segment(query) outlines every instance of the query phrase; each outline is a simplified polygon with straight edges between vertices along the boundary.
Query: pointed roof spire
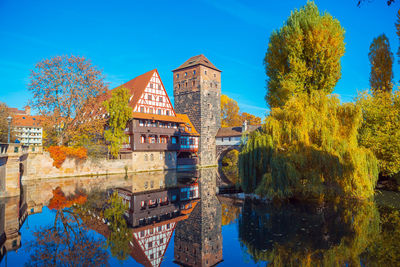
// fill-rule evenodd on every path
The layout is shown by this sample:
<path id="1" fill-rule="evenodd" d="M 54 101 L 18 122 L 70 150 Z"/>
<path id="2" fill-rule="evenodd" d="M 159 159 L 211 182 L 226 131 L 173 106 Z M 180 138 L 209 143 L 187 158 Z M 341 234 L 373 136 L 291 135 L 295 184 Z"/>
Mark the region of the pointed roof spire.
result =
<path id="1" fill-rule="evenodd" d="M 203 54 L 195 56 L 194 56 L 188 59 L 187 61 L 177 68 L 173 70 L 173 72 L 183 69 L 191 67 L 198 65 L 202 65 L 207 67 L 218 71 L 221 72 L 221 70 L 220 70 L 213 65 Z"/>

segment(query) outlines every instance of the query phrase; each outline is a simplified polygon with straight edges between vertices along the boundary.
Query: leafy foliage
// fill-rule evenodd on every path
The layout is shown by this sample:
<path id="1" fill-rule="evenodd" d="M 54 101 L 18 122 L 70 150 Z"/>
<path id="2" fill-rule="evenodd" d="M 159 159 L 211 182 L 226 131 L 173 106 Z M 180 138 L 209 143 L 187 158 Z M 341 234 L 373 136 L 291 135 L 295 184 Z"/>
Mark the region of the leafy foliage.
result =
<path id="1" fill-rule="evenodd" d="M 37 109 L 43 117 L 42 123 L 45 131 L 48 132 L 47 137 L 55 138 L 47 143 L 60 145 L 67 144 L 73 136 L 82 133 L 83 130 L 92 132 L 94 134 L 102 131 L 105 119 L 94 116 L 97 115 L 96 108 L 100 108 L 95 98 L 100 94 L 104 92 L 107 88 L 104 82 L 104 77 L 101 72 L 94 67 L 91 62 L 83 57 L 71 56 L 58 56 L 53 58 L 43 60 L 35 65 L 35 69 L 31 71 L 31 80 L 29 85 L 29 89 L 33 95 L 31 102 L 33 108 Z"/>
<path id="2" fill-rule="evenodd" d="M 87 159 L 87 149 L 83 148 L 78 148 L 62 146 L 50 146 L 47 150 L 49 151 L 50 155 L 53 160 L 53 166 L 60 168 L 67 157 L 83 160 Z"/>
<path id="3" fill-rule="evenodd" d="M 128 258 L 130 247 L 129 242 L 131 237 L 131 233 L 127 226 L 124 216 L 124 214 L 128 208 L 123 202 L 116 192 L 114 192 L 108 201 L 109 207 L 104 210 L 104 217 L 109 223 L 110 234 L 107 239 L 107 245 L 110 249 L 113 256 L 120 260 L 124 260 Z"/>
<path id="4" fill-rule="evenodd" d="M 326 93 L 331 93 L 341 76 L 340 58 L 344 55 L 345 50 L 344 39 L 344 31 L 339 22 L 327 13 L 321 14 L 315 4 L 310 1 L 302 9 L 294 11 L 287 20 L 283 27 L 271 34 L 269 41 L 268 49 L 265 56 L 264 63 L 267 76 L 268 76 L 266 101 L 272 107 L 278 107 L 283 106 L 293 94 L 300 92 L 322 91 Z"/>
<path id="5" fill-rule="evenodd" d="M 373 96 L 366 92 L 360 93 L 357 99 L 357 104 L 362 109 L 363 117 L 362 126 L 359 131 L 359 141 L 361 145 L 372 150 L 378 160 L 380 173 L 385 176 L 392 176 L 399 172 L 400 172 L 400 134 L 399 130 L 400 126 L 400 92 L 397 91 L 393 94 L 387 93 L 383 93 Z"/>
<path id="6" fill-rule="evenodd" d="M 237 102 L 226 95 L 221 95 L 221 126 L 223 127 L 227 127 L 240 126 L 246 119 L 249 125 L 261 124 L 261 118 L 251 114 L 245 112 L 241 113 Z"/>
<path id="7" fill-rule="evenodd" d="M 300 94 L 291 98 L 282 108 L 273 108 L 263 127 L 262 131 L 255 131 L 250 135 L 239 156 L 239 173 L 242 187 L 245 192 L 255 192 L 266 197 L 282 199 L 288 198 L 313 199 L 333 198 L 339 196 L 344 196 L 358 198 L 367 198 L 373 195 L 375 186 L 378 176 L 377 160 L 371 151 L 358 145 L 357 134 L 361 125 L 362 117 L 361 109 L 353 104 L 341 104 L 336 96 L 328 96 L 323 92 L 316 91 L 310 94 Z"/>
<path id="8" fill-rule="evenodd" d="M 128 105 L 130 96 L 128 91 L 125 87 L 120 87 L 112 91 L 112 95 L 110 99 L 104 102 L 104 105 L 109 115 L 108 124 L 108 128 L 105 132 L 104 138 L 109 142 L 109 149 L 113 157 L 117 157 L 123 143 L 127 141 L 127 136 L 124 131 L 128 121 L 131 117 L 132 113 L 132 108 Z"/>
<path id="9" fill-rule="evenodd" d="M 82 205 L 86 202 L 87 198 L 86 194 L 82 192 L 78 192 L 74 195 L 67 197 L 66 197 L 64 193 L 61 189 L 60 187 L 56 187 L 52 192 L 54 196 L 50 199 L 48 207 L 49 209 L 53 209 L 58 210 L 70 207 L 74 204 Z"/>
<path id="10" fill-rule="evenodd" d="M 8 128 L 9 130 L 8 124 L 7 117 L 11 116 L 10 111 L 9 113 L 8 106 L 4 103 L 0 102 L 0 143 L 7 143 L 8 139 Z M 10 131 L 10 142 L 13 142 L 15 139 L 15 133 L 13 130 L 13 123 L 11 120 Z"/>
<path id="11" fill-rule="evenodd" d="M 234 149 L 230 151 L 226 153 L 226 154 L 222 160 L 222 171 L 227 178 L 234 184 L 236 184 L 239 182 L 238 175 L 238 165 L 239 151 L 235 149 Z"/>
<path id="12" fill-rule="evenodd" d="M 371 66 L 370 80 L 370 84 L 372 91 L 376 94 L 379 92 L 392 92 L 393 83 L 392 85 L 393 73 L 392 67 L 394 59 L 393 55 L 390 49 L 390 44 L 388 39 L 384 33 L 374 39 L 370 46 L 369 58 Z"/>

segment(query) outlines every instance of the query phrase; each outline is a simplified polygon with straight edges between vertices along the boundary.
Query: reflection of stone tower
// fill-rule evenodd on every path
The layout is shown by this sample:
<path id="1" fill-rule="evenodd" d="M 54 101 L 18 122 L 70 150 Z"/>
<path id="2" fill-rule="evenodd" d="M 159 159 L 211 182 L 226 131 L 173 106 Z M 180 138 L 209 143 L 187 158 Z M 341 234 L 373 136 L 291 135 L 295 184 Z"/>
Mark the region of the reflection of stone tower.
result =
<path id="1" fill-rule="evenodd" d="M 221 83 L 221 71 L 214 66 L 204 55 L 199 55 L 191 58 L 179 67 L 173 71 L 174 91 L 174 108 L 177 113 L 187 114 L 196 129 L 200 134 L 199 150 L 200 156 L 200 165 L 216 165 L 216 154 L 215 137 L 221 125 L 220 111 Z"/>
<path id="2" fill-rule="evenodd" d="M 216 196 L 215 187 L 216 189 L 216 173 L 214 169 L 200 169 L 200 193 L 201 199 L 191 214 L 189 218 L 178 223 L 175 231 L 174 244 L 174 253 L 175 263 L 184 266 L 212 266 L 222 262 L 222 242 L 221 219 L 221 205 Z"/>

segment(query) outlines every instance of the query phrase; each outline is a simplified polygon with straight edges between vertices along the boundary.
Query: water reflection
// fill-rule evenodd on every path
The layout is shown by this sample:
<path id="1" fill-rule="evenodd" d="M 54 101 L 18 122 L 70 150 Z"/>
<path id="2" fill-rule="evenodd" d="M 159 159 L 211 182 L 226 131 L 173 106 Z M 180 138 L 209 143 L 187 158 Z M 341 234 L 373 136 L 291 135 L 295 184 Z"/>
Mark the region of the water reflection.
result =
<path id="1" fill-rule="evenodd" d="M 396 206 L 386 204 L 394 198 L 400 199 L 400 195 L 392 195 L 387 199 L 380 195 L 377 202 L 361 203 L 346 201 L 316 205 L 306 204 L 285 204 L 278 206 L 217 194 L 217 174 L 215 169 L 202 169 L 196 172 L 179 173 L 169 172 L 142 173 L 128 176 L 88 177 L 46 180 L 26 182 L 21 190 L 21 196 L 0 200 L 0 263 L 6 265 L 8 255 L 10 263 L 40 266 L 47 265 L 105 266 L 118 264 L 131 265 L 136 263 L 146 266 L 209 266 L 227 263 L 233 258 L 238 266 L 244 263 L 265 264 L 277 266 L 398 266 L 400 261 L 400 214 Z M 124 200 L 110 201 L 111 192 L 117 192 Z M 245 256 L 250 257 L 250 262 L 242 261 Z"/>
<path id="2" fill-rule="evenodd" d="M 212 266 L 217 264 L 222 261 L 222 242 L 221 219 L 221 205 L 216 196 L 216 173 L 214 169 L 201 169 L 201 174 L 200 189 L 201 199 L 194 209 L 187 220 L 179 222 L 176 229 L 174 241 L 174 251 L 175 263 L 185 266 Z"/>
<path id="3" fill-rule="evenodd" d="M 271 266 L 359 266 L 361 261 L 361 254 L 377 239 L 379 232 L 379 214 L 374 202 L 365 203 L 343 202 L 335 204 L 331 203 L 315 206 L 316 205 L 287 204 L 280 206 L 257 204 L 246 199 L 243 207 L 243 211 L 239 218 L 239 237 L 246 252 L 250 254 L 254 261 L 268 261 Z"/>

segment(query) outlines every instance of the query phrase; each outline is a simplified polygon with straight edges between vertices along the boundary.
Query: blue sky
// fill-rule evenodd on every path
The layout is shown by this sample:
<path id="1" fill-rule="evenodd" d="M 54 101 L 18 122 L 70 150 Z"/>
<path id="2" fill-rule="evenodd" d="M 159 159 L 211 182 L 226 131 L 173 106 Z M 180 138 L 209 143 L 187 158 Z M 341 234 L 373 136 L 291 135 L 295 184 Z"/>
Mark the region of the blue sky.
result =
<path id="1" fill-rule="evenodd" d="M 266 112 L 267 108 L 264 100 L 266 78 L 262 62 L 266 51 L 269 37 L 272 31 L 282 26 L 292 10 L 305 4 L 306 0 L 267 1 L 231 0 L 161 1 L 99 1 L 50 0 L 48 1 L 0 0 L 0 101 L 5 102 L 10 106 L 21 108 L 26 105 L 30 97 L 27 87 L 30 71 L 39 60 L 59 55 L 78 55 L 87 57 L 96 66 L 103 71 L 112 88 L 154 68 L 158 69 L 172 101 L 172 70 L 194 55 L 203 54 L 217 67 L 222 70 L 222 92 L 237 100 L 242 110 L 261 116 Z M 326 11 L 338 19 L 345 30 L 346 53 L 342 60 L 342 77 L 334 90 L 344 102 L 352 101 L 358 90 L 368 89 L 370 67 L 368 59 L 369 46 L 373 38 L 384 32 L 389 38 L 392 50 L 395 55 L 399 45 L 395 30 L 396 13 L 400 6 L 400 0 L 388 7 L 383 0 L 375 0 L 358 7 L 355 0 L 325 1 L 315 1 L 321 11 Z M 395 81 L 400 79 L 397 56 L 394 65 Z"/>

